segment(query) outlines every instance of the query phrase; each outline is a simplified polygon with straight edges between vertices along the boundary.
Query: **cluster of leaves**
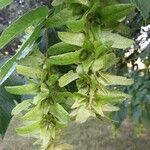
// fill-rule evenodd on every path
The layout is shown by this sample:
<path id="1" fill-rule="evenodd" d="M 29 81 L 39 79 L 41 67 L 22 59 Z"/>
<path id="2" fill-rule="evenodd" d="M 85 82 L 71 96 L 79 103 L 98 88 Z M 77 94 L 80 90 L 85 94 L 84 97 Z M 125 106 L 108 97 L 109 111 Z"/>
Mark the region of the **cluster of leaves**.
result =
<path id="1" fill-rule="evenodd" d="M 15 75 L 12 76 L 8 79 L 7 80 L 4 84 L 0 86 L 0 133 L 2 137 L 3 137 L 6 131 L 9 124 L 9 122 L 11 118 L 11 112 L 14 107 L 15 107 L 15 103 L 14 100 L 19 103 L 21 98 L 19 97 L 21 96 L 16 96 L 9 93 L 5 90 L 5 86 L 12 85 L 18 85 L 22 83 L 19 79 L 18 75 L 13 74 Z"/>
<path id="2" fill-rule="evenodd" d="M 149 84 L 149 80 L 148 76 L 149 76 L 150 55 L 149 46 L 143 50 L 141 50 L 139 42 L 142 43 L 142 39 L 134 44 L 134 50 L 131 54 L 131 55 L 126 58 L 124 57 L 126 52 L 131 49 L 130 48 L 125 51 L 117 51 L 117 55 L 122 58 L 121 59 L 116 68 L 114 72 L 119 75 L 125 74 L 133 78 L 135 82 L 134 83 L 134 84 L 126 88 L 122 87 L 126 92 L 131 94 L 132 95 L 132 99 L 130 105 L 128 105 L 126 101 L 123 102 L 119 105 L 120 109 L 119 111 L 114 113 L 112 117 L 112 118 L 118 122 L 115 123 L 115 127 L 120 127 L 123 121 L 128 117 L 133 121 L 135 129 L 136 129 L 137 133 L 141 132 L 143 128 L 144 127 L 148 127 L 148 125 L 150 118 L 148 114 L 149 114 L 149 110 L 145 107 L 141 107 L 142 104 L 142 106 L 147 105 L 148 107 L 149 99 L 147 95 L 149 95 L 149 87 L 148 89 Z M 149 11 L 150 13 L 149 5 L 147 5 L 148 1 L 146 0 L 141 1 L 139 0 L 131 0 L 131 2 L 135 4 L 137 8 L 133 14 L 127 18 L 129 27 L 131 28 L 130 32 L 121 32 L 121 34 L 129 35 L 131 37 L 135 38 L 135 39 L 139 37 L 139 33 L 141 29 L 141 26 L 144 26 L 149 23 L 150 15 Z M 136 63 L 136 61 L 141 58 L 142 64 L 143 62 L 146 68 L 143 70 L 139 70 L 138 66 Z M 127 64 L 130 63 L 132 64 L 132 68 L 130 68 L 130 72 L 128 72 L 129 67 L 128 69 Z M 145 34 L 149 34 L 149 31 L 145 31 Z M 147 84 L 147 86 L 143 86 L 143 83 Z M 145 39 L 146 42 L 149 39 Z M 142 114 L 146 112 L 146 115 Z M 130 2 L 130 0 L 129 1 L 127 0 L 126 2 Z M 138 105 L 137 102 L 137 98 L 138 100 Z M 145 92 L 142 91 L 144 90 Z"/>
<path id="3" fill-rule="evenodd" d="M 0 34 L 1 34 L 3 30 L 15 20 L 21 16 L 26 12 L 31 9 L 37 8 L 38 7 L 42 5 L 45 5 L 50 6 L 50 0 L 18 0 L 1 0 L 0 3 Z M 6 46 L 1 49 L 0 51 L 5 55 L 11 55 L 15 54 L 15 51 L 18 47 L 18 45 L 21 45 L 21 40 L 23 35 L 21 33 L 21 35 L 17 37 L 11 42 Z M 9 3 L 11 5 L 8 5 Z M 7 4 L 8 6 L 6 7 Z"/>
<path id="4" fill-rule="evenodd" d="M 119 124 L 118 122 L 117 126 L 121 125 L 122 121 L 128 116 L 130 117 L 134 124 L 136 133 L 141 133 L 142 130 L 140 129 L 147 128 L 148 128 L 150 123 L 150 117 L 149 113 L 150 113 L 149 107 L 150 101 L 149 93 L 150 89 L 149 90 L 150 84 L 150 61 L 150 55 L 149 46 L 143 50 L 139 52 L 140 48 L 136 46 L 135 51 L 128 57 L 126 61 L 132 63 L 132 67 L 131 70 L 130 75 L 134 80 L 135 81 L 132 85 L 125 88 L 123 89 L 132 95 L 132 98 L 131 103 L 129 106 L 129 108 L 124 102 L 123 109 L 119 109 L 121 110 L 115 114 L 115 119 L 118 120 Z M 144 69 L 139 69 L 137 64 L 136 63 L 137 59 L 141 59 L 141 61 L 145 67 Z"/>
<path id="5" fill-rule="evenodd" d="M 23 83 L 21 78 L 15 73 L 13 73 L 5 82 L 3 85 L 0 85 L 0 133 L 2 137 L 3 137 L 6 131 L 9 124 L 10 118 L 11 120 L 11 112 L 12 110 L 15 106 L 15 102 L 18 102 L 18 104 L 21 100 L 21 96 L 16 96 L 9 93 L 5 90 L 5 86 L 12 85 L 12 86 L 14 85 L 18 85 Z M 6 59 L 2 58 L 0 58 L 0 68 L 6 61 Z"/>
<path id="6" fill-rule="evenodd" d="M 140 125 L 142 124 L 143 126 L 148 128 L 150 124 L 150 96 L 149 92 L 150 84 L 150 76 L 149 72 L 147 72 L 143 75 L 142 76 L 139 74 L 142 74 L 141 71 L 134 72 L 134 75 L 133 75 L 136 81 L 134 82 L 136 83 L 129 87 L 130 94 L 134 95 L 133 96 L 131 106 L 131 116 L 133 120 L 136 125 Z"/>
<path id="7" fill-rule="evenodd" d="M 57 149 L 59 148 L 54 141 L 60 133 L 61 129 L 67 126 L 70 120 L 74 120 L 79 123 L 84 123 L 89 117 L 108 118 L 108 120 L 111 113 L 120 109 L 115 105 L 122 101 L 130 98 L 130 96 L 122 92 L 115 90 L 114 85 L 129 85 L 133 83 L 133 81 L 124 77 L 110 74 L 107 70 L 117 63 L 119 60 L 114 53 L 114 49 L 124 49 L 133 44 L 133 41 L 114 32 L 114 29 L 120 25 L 120 21 L 135 8 L 132 4 L 108 4 L 105 2 L 98 0 L 88 1 L 90 0 L 66 0 L 62 1 L 58 0 L 54 0 L 53 3 L 54 8 L 49 11 L 47 7 L 43 6 L 28 12 L 9 26 L 2 34 L 0 38 L 0 49 L 8 43 L 14 38 L 27 29 L 30 30 L 23 43 L 19 48 L 14 56 L 3 65 L 0 70 L 0 84 L 2 84 L 12 73 L 15 70 L 21 75 L 26 77 L 28 82 L 24 85 L 16 86 L 5 86 L 6 90 L 11 93 L 17 95 L 34 95 L 33 99 L 28 99 L 19 104 L 13 109 L 12 114 L 16 115 L 20 114 L 23 121 L 24 126 L 17 129 L 18 133 L 25 136 L 32 136 L 38 139 L 36 143 L 41 145 L 43 149 Z M 58 36 L 61 41 L 49 47 L 47 43 L 45 44 L 46 52 L 41 53 L 39 49 L 40 34 L 43 32 L 47 37 L 47 29 L 55 28 L 56 30 L 60 30 L 63 25 L 63 31 L 58 31 Z"/>
<path id="8" fill-rule="evenodd" d="M 149 123 L 150 120 L 149 111 L 150 113 L 149 106 L 150 99 L 149 94 L 149 88 L 150 84 L 149 80 L 150 80 L 149 76 L 150 68 L 150 46 L 147 46 L 147 47 L 143 49 L 141 45 L 144 45 L 144 41 L 148 41 L 149 33 L 148 28 L 147 31 L 141 29 L 141 33 L 142 35 L 139 35 L 139 31 L 141 26 L 145 24 L 144 19 L 143 21 L 142 17 L 138 11 L 133 19 L 130 23 L 130 27 L 132 28 L 133 36 L 138 38 L 146 33 L 147 37 L 147 39 L 145 36 L 145 40 L 141 39 L 142 40 L 137 40 L 137 42 L 134 46 L 134 51 L 126 58 L 124 58 L 124 52 L 122 56 L 123 58 L 122 57 L 123 62 L 121 63 L 120 68 L 118 66 L 117 71 L 122 74 L 123 74 L 127 72 L 127 68 L 126 66 L 129 62 L 133 65 L 130 69 L 130 73 L 127 73 L 135 80 L 134 84 L 124 89 L 126 92 L 131 94 L 132 96 L 131 105 L 130 103 L 129 108 L 126 103 L 122 103 L 122 109 L 119 111 L 115 113 L 114 118 L 119 122 L 115 124 L 117 127 L 121 125 L 122 121 L 127 117 L 131 118 L 131 119 L 134 124 L 135 129 L 136 133 L 140 133 L 144 130 L 141 129 L 148 127 L 150 122 Z M 144 69 L 140 69 L 139 62 L 137 65 L 137 60 L 141 60 L 141 62 L 145 67 Z M 144 12 L 148 14 L 148 11 L 144 10 L 146 11 Z"/>

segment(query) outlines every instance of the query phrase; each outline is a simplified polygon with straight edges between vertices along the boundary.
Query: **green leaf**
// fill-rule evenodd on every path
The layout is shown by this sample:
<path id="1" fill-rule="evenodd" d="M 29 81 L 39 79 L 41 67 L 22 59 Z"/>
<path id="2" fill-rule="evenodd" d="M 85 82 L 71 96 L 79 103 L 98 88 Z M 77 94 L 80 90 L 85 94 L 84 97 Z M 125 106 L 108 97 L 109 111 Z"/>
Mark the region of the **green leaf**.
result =
<path id="1" fill-rule="evenodd" d="M 51 4 L 53 6 L 57 6 L 63 3 L 65 1 L 63 0 L 59 1 L 61 0 L 53 0 Z"/>
<path id="2" fill-rule="evenodd" d="M 123 23 L 119 23 L 118 26 L 117 25 L 115 29 L 114 27 L 114 32 L 116 32 L 126 37 L 130 36 L 132 31 L 130 27 L 127 25 L 126 25 L 122 22 Z"/>
<path id="3" fill-rule="evenodd" d="M 132 79 L 127 79 L 126 77 L 118 76 L 113 75 L 105 73 L 99 73 L 101 77 L 98 79 L 102 84 L 107 85 L 130 85 L 134 83 Z"/>
<path id="4" fill-rule="evenodd" d="M 0 86 L 3 82 L 4 84 L 4 82 L 14 71 L 16 67 L 17 63 L 16 62 L 12 62 L 16 59 L 14 58 L 11 59 L 7 61 L 9 62 L 5 62 L 7 63 L 3 66 L 2 67 L 0 70 Z"/>
<path id="5" fill-rule="evenodd" d="M 145 20 L 147 20 L 150 16 L 150 6 L 149 2 L 150 4 L 149 0 L 141 0 L 143 1 L 139 0 L 131 0 L 132 3 L 136 5 L 136 6 L 141 12 Z"/>
<path id="6" fill-rule="evenodd" d="M 21 84 L 22 82 L 20 78 L 17 76 L 19 75 L 13 74 L 13 76 L 12 76 L 6 80 L 4 84 L 0 86 L 0 131 L 1 137 L 3 137 L 9 124 L 11 117 L 12 117 L 11 114 L 12 109 L 15 107 L 14 99 L 19 102 L 21 100 L 20 96 L 15 96 L 7 92 L 4 87 L 8 85 L 14 85 Z"/>
<path id="7" fill-rule="evenodd" d="M 6 91 L 7 91 L 12 94 L 19 95 L 31 94 L 35 94 L 37 91 L 38 93 L 39 85 L 32 83 L 28 84 L 19 86 L 7 86 L 5 87 Z"/>
<path id="8" fill-rule="evenodd" d="M 100 56 L 101 55 L 105 54 L 110 50 L 113 43 L 112 41 L 105 42 L 101 43 L 99 41 L 95 41 L 93 44 L 95 49 L 95 56 L 96 58 Z"/>
<path id="9" fill-rule="evenodd" d="M 112 104 L 104 104 L 106 105 L 102 105 L 102 111 L 103 111 L 106 112 L 104 111 L 110 112 L 117 111 L 121 108 L 111 105 Z"/>
<path id="10" fill-rule="evenodd" d="M 83 33 L 79 33 L 67 32 L 58 32 L 58 35 L 60 39 L 64 42 L 69 44 L 78 46 L 82 47 L 83 43 L 84 43 L 85 37 Z"/>
<path id="11" fill-rule="evenodd" d="M 37 46 L 36 48 L 36 42 L 35 44 L 34 48 L 30 51 L 30 53 L 25 56 L 27 57 L 25 57 L 20 60 L 19 60 L 18 64 L 24 66 L 24 65 L 28 67 L 32 67 L 31 68 L 33 67 L 37 69 L 41 69 L 41 65 L 43 64 L 43 59 L 44 61 L 45 57 L 41 52 Z M 35 41 L 36 41 L 36 37 L 35 36 Z M 42 32 L 41 29 L 40 31 Z M 38 38 L 38 33 L 37 36 Z M 31 62 L 32 59 L 32 64 Z"/>
<path id="12" fill-rule="evenodd" d="M 46 67 L 48 67 L 52 65 L 64 65 L 75 64 L 80 62 L 80 55 L 81 51 L 79 49 L 78 51 L 67 53 L 55 56 L 52 56 L 47 59 L 46 63 Z"/>
<path id="13" fill-rule="evenodd" d="M 78 74 L 73 72 L 72 70 L 60 77 L 59 81 L 58 79 L 59 82 L 59 86 L 62 87 L 66 86 L 67 85 L 73 81 L 79 78 Z"/>
<path id="14" fill-rule="evenodd" d="M 111 67 L 118 62 L 119 59 L 117 58 L 116 57 L 114 53 L 109 53 L 111 54 L 107 54 L 102 56 L 96 60 L 94 62 L 92 65 L 92 70 L 95 72 L 101 70 L 105 70 Z"/>
<path id="15" fill-rule="evenodd" d="M 30 100 L 25 100 L 22 102 L 16 105 L 16 106 L 12 111 L 12 115 L 17 115 L 21 113 L 23 111 L 28 109 L 29 107 L 30 105 L 31 107 L 32 99 L 28 99 Z"/>
<path id="16" fill-rule="evenodd" d="M 110 31 L 102 31 L 101 35 L 102 39 L 104 42 L 109 41 L 113 41 L 113 43 L 112 47 L 115 48 L 121 49 L 125 49 L 131 46 L 134 42 L 133 40 L 127 38 L 115 33 L 111 33 Z"/>
<path id="17" fill-rule="evenodd" d="M 50 110 L 51 114 L 52 114 L 62 123 L 67 124 L 69 120 L 69 114 L 68 113 L 60 104 L 56 103 L 55 104 L 50 106 Z"/>
<path id="18" fill-rule="evenodd" d="M 76 3 L 81 4 L 87 6 L 91 5 L 90 4 L 89 0 L 65 0 L 65 2 L 72 3 Z"/>
<path id="19" fill-rule="evenodd" d="M 52 46 L 48 49 L 48 54 L 51 56 L 57 55 L 65 53 L 74 51 L 79 49 L 79 47 L 78 46 L 72 45 L 62 42 L 58 43 Z"/>
<path id="20" fill-rule="evenodd" d="M 81 94 L 78 92 L 77 93 L 73 93 L 73 95 L 71 97 L 74 101 L 80 103 L 84 101 L 87 97 L 86 96 Z"/>
<path id="21" fill-rule="evenodd" d="M 79 20 L 71 20 L 66 23 L 67 27 L 73 32 L 79 32 L 83 31 L 83 30 L 85 26 L 86 20 L 86 18 L 84 17 Z"/>
<path id="22" fill-rule="evenodd" d="M 103 112 L 102 107 L 99 101 L 98 103 L 92 104 L 92 108 L 94 109 L 96 113 L 103 117 L 105 116 Z"/>
<path id="23" fill-rule="evenodd" d="M 106 90 L 105 92 L 103 91 L 98 91 L 96 95 L 96 96 L 98 100 L 98 102 L 99 100 L 101 104 L 108 104 L 106 103 L 114 104 L 124 100 L 128 98 L 129 100 L 131 97 L 131 96 L 122 92 L 118 91 L 113 90 L 115 91 L 110 91 Z"/>
<path id="24" fill-rule="evenodd" d="M 48 14 L 48 8 L 45 6 L 41 6 L 43 7 L 40 7 L 36 9 L 32 10 L 28 12 L 20 18 L 14 22 L 7 28 L 6 29 L 2 34 L 0 37 L 0 48 L 2 48 L 9 42 L 14 38 L 20 34 L 22 32 L 28 27 L 34 23 L 35 21 L 39 21 L 43 18 L 45 18 Z"/>
<path id="25" fill-rule="evenodd" d="M 10 76 L 15 69 L 17 64 L 16 62 L 18 58 L 19 60 L 22 59 L 18 57 L 23 56 L 25 57 L 27 53 L 25 52 L 28 51 L 28 52 L 32 50 L 32 46 L 31 46 L 36 39 L 38 38 L 40 32 L 43 25 L 43 20 L 34 30 L 31 34 L 22 45 L 14 56 L 7 61 L 0 69 L 0 85 Z"/>
<path id="26" fill-rule="evenodd" d="M 90 4 L 88 0 L 60 0 L 62 1 L 58 0 L 53 0 L 52 5 L 53 6 L 57 6 L 64 3 L 64 2 L 69 3 L 78 3 L 86 6 L 90 6 L 88 5 Z"/>
<path id="27" fill-rule="evenodd" d="M 16 129 L 17 133 L 21 135 L 24 135 L 29 136 L 29 134 L 35 133 L 39 131 L 40 127 L 40 122 L 38 121 L 33 123 L 32 124 L 21 127 Z"/>
<path id="28" fill-rule="evenodd" d="M 62 25 L 66 24 L 66 22 L 72 18 L 73 18 L 72 15 L 71 9 L 70 11 L 68 8 L 66 8 L 57 13 L 52 16 L 49 17 L 46 21 L 46 26 L 50 28 L 62 26 Z"/>
<path id="29" fill-rule="evenodd" d="M 135 7 L 133 6 L 135 5 L 129 4 L 116 4 L 112 5 L 109 5 L 101 9 L 100 13 L 100 17 L 102 21 L 102 22 L 107 23 L 111 23 L 112 21 L 116 21 L 121 19 L 126 16 L 133 11 Z"/>
<path id="30" fill-rule="evenodd" d="M 76 122 L 78 123 L 82 123 L 86 122 L 87 119 L 91 116 L 91 112 L 83 106 L 79 108 L 76 118 Z"/>
<path id="31" fill-rule="evenodd" d="M 2 9 L 14 1 L 12 0 L 0 0 L 0 9 Z"/>
<path id="32" fill-rule="evenodd" d="M 36 68 L 35 68 L 31 67 L 33 68 L 20 65 L 17 65 L 16 69 L 17 73 L 23 75 L 27 77 L 36 78 L 41 78 L 41 70 L 40 70 Z"/>
<path id="33" fill-rule="evenodd" d="M 32 121 L 41 119 L 41 114 L 42 116 L 40 108 L 40 104 L 38 103 L 37 105 L 28 112 L 22 117 L 22 119 L 28 121 Z"/>
<path id="34" fill-rule="evenodd" d="M 51 139 L 51 128 L 49 128 L 43 127 L 45 128 L 40 128 L 40 142 L 42 139 L 42 147 L 47 147 L 47 144 L 48 146 Z M 51 143 L 51 147 L 48 149 L 52 150 L 51 149 L 53 150 L 53 146 Z"/>
<path id="35" fill-rule="evenodd" d="M 72 104 L 71 109 L 74 109 L 79 107 L 83 105 L 82 102 L 79 102 L 75 101 L 73 105 Z"/>

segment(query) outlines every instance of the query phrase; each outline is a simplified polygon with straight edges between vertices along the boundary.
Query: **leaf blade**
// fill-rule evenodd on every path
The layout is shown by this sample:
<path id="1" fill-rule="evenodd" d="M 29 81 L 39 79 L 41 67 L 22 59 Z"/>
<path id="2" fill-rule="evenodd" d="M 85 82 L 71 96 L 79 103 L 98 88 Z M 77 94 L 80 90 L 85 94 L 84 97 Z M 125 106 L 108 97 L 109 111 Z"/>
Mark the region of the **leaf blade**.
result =
<path id="1" fill-rule="evenodd" d="M 115 48 L 121 49 L 125 49 L 131 46 L 134 42 L 133 40 L 127 38 L 115 33 L 111 33 L 110 31 L 102 31 L 101 35 L 102 37 L 102 39 L 104 42 L 109 41 L 113 41 L 113 43 L 112 47 Z"/>
<path id="2" fill-rule="evenodd" d="M 30 94 L 34 94 L 38 91 L 38 87 L 40 87 L 36 84 L 31 83 L 29 84 L 17 86 L 7 86 L 5 87 L 6 91 L 12 94 L 19 95 Z"/>
<path id="3" fill-rule="evenodd" d="M 65 53 L 74 51 L 79 49 L 79 47 L 77 46 L 72 45 L 62 42 L 60 42 L 56 44 L 50 47 L 49 46 L 48 53 L 50 56 L 57 55 Z"/>
<path id="4" fill-rule="evenodd" d="M 22 59 L 18 57 L 23 56 L 25 57 L 26 55 L 25 56 L 24 51 L 27 55 L 26 50 L 29 52 L 29 48 L 31 52 L 32 48 L 32 46 L 31 46 L 34 41 L 35 40 L 36 40 L 40 32 L 43 25 L 42 26 L 43 20 L 37 27 L 36 26 L 34 30 L 31 34 L 22 45 L 14 56 L 7 61 L 0 69 L 0 86 L 11 74 L 13 69 L 13 71 L 14 71 L 16 67 L 17 63 L 16 62 L 18 58 L 19 60 Z"/>
<path id="5" fill-rule="evenodd" d="M 85 38 L 84 34 L 83 33 L 79 33 L 65 32 L 58 32 L 58 35 L 60 39 L 64 42 L 68 44 L 75 45 L 81 47 L 83 45 Z"/>
<path id="6" fill-rule="evenodd" d="M 46 6 L 41 6 L 43 7 L 40 7 L 34 10 L 32 10 L 28 12 L 20 18 L 13 23 L 7 28 L 6 29 L 2 34 L 0 37 L 0 48 L 2 48 L 9 42 L 18 35 L 22 32 L 28 27 L 36 20 L 42 19 L 43 18 L 47 16 L 48 12 L 48 10 Z"/>
<path id="7" fill-rule="evenodd" d="M 109 5 L 103 8 L 102 9 L 100 14 L 102 21 L 102 22 L 107 23 L 111 23 L 112 21 L 116 21 L 120 19 L 121 19 L 126 16 L 132 11 L 133 11 L 134 7 L 134 5 L 132 4 L 112 4 L 114 5 Z"/>
<path id="8" fill-rule="evenodd" d="M 38 121 L 33 123 L 32 124 L 17 128 L 16 130 L 18 134 L 23 135 L 29 136 L 27 135 L 34 133 L 40 129 L 40 122 Z"/>
<path id="9" fill-rule="evenodd" d="M 141 12 L 145 20 L 147 20 L 149 18 L 150 8 L 149 1 L 147 0 L 141 0 L 143 1 L 139 0 L 132 0 L 130 1 L 134 4 L 136 4 L 136 6 Z"/>
<path id="10" fill-rule="evenodd" d="M 17 73 L 23 75 L 27 77 L 36 78 L 41 78 L 41 70 L 40 69 L 28 67 L 20 65 L 17 65 L 16 69 Z"/>
<path id="11" fill-rule="evenodd" d="M 0 0 L 0 9 L 2 9 L 14 1 L 12 0 Z"/>
<path id="12" fill-rule="evenodd" d="M 103 78 L 107 81 L 104 81 L 104 85 L 130 85 L 134 83 L 132 79 L 128 79 L 127 77 L 112 75 L 112 74 L 103 73 L 101 72 L 100 74 L 102 77 Z"/>
<path id="13" fill-rule="evenodd" d="M 101 70 L 105 70 L 109 68 L 118 62 L 119 59 L 117 58 L 116 57 L 114 53 L 112 53 L 104 55 L 97 59 L 96 59 L 92 65 L 92 70 L 95 72 Z"/>
<path id="14" fill-rule="evenodd" d="M 22 102 L 16 105 L 17 106 L 13 109 L 11 114 L 13 115 L 17 115 L 22 111 L 27 109 L 31 104 L 32 100 L 30 98 L 29 100 L 25 100 Z"/>
<path id="15" fill-rule="evenodd" d="M 48 67 L 52 65 L 64 65 L 75 64 L 79 62 L 80 60 L 80 55 L 81 51 L 79 49 L 78 51 L 67 53 L 55 56 L 52 56 L 47 59 L 45 66 Z"/>
<path id="16" fill-rule="evenodd" d="M 78 123 L 82 123 L 86 122 L 89 117 L 91 116 L 91 112 L 83 106 L 79 108 L 76 118 L 76 122 Z"/>
<path id="17" fill-rule="evenodd" d="M 66 8 L 57 13 L 52 16 L 49 17 L 46 22 L 46 27 L 52 28 L 61 26 L 65 24 L 70 18 L 74 18 L 72 16 L 72 12 Z"/>
<path id="18" fill-rule="evenodd" d="M 77 79 L 79 78 L 77 77 L 79 77 L 77 73 L 74 73 L 72 70 L 62 76 L 60 77 L 58 81 L 59 81 L 59 86 L 62 87 L 66 86 L 67 85 L 73 81 Z"/>

